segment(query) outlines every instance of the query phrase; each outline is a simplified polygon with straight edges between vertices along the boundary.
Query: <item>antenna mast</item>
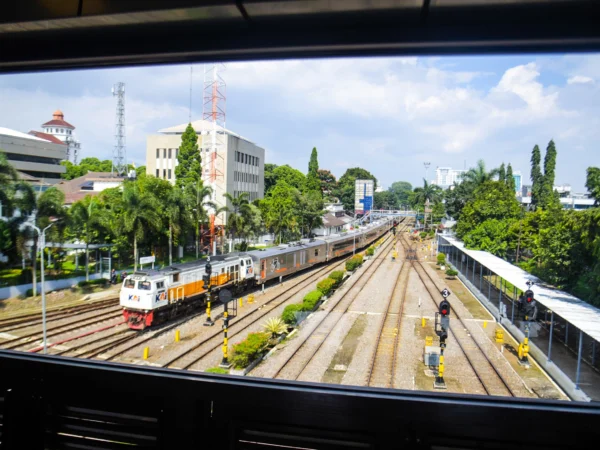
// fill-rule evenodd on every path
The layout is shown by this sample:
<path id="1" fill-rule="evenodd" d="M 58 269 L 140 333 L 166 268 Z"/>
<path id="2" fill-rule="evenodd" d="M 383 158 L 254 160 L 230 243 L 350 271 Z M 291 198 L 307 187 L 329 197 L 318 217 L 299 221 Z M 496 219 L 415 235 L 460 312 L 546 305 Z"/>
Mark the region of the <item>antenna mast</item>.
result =
<path id="1" fill-rule="evenodd" d="M 203 120 L 211 123 L 209 128 L 202 138 L 203 156 L 203 179 L 208 181 L 212 191 L 212 201 L 218 208 L 222 206 L 220 201 L 221 195 L 217 195 L 217 189 L 224 189 L 217 184 L 217 179 L 223 176 L 223 162 L 219 160 L 219 150 L 223 150 L 227 139 L 224 131 L 225 127 L 226 85 L 221 73 L 226 69 L 223 63 L 204 64 L 203 101 Z M 216 255 L 215 216 L 215 210 L 209 207 L 210 221 L 210 250 Z"/>
<path id="2" fill-rule="evenodd" d="M 117 102 L 115 128 L 115 146 L 113 152 L 113 163 L 112 173 L 116 173 L 120 176 L 125 176 L 127 172 L 126 159 L 126 155 L 125 122 L 125 83 L 119 82 L 113 85 L 112 92 L 113 96 L 117 97 Z"/>

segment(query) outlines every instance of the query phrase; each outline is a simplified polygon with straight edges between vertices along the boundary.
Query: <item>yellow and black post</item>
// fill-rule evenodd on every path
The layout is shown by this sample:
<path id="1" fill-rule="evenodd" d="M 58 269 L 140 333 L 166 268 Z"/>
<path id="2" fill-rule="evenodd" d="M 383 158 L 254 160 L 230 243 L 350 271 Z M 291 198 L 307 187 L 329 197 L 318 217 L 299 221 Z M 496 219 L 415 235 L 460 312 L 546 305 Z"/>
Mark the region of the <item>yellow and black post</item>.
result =
<path id="1" fill-rule="evenodd" d="M 434 382 L 434 389 L 446 389 L 447 387 L 444 378 L 445 365 L 444 356 L 444 351 L 446 347 L 446 339 L 448 338 L 449 328 L 449 324 L 450 304 L 447 300 L 447 298 L 450 294 L 449 290 L 443 289 L 441 292 L 443 299 L 439 305 L 439 310 L 436 314 L 435 329 L 436 334 L 439 336 L 440 342 L 440 352 L 438 368 L 438 372 Z"/>
<path id="2" fill-rule="evenodd" d="M 522 303 L 521 308 L 524 314 L 525 328 L 525 337 L 522 343 L 519 344 L 518 351 L 518 364 L 529 368 L 530 364 L 528 357 L 529 349 L 529 338 L 531 321 L 535 320 L 537 313 L 537 309 L 533 291 L 531 290 L 532 282 L 528 280 L 527 284 L 529 289 L 525 292 L 523 297 L 521 300 Z"/>
<path id="3" fill-rule="evenodd" d="M 212 267 L 210 263 L 210 256 L 207 257 L 207 262 L 205 266 L 205 273 L 203 277 L 204 288 L 207 289 L 207 306 L 206 311 L 207 317 L 205 323 L 204 321 L 204 326 L 213 326 L 214 324 L 211 318 L 211 302 L 212 298 L 211 279 Z"/>
<path id="4" fill-rule="evenodd" d="M 228 312 L 227 303 L 225 303 L 224 308 L 224 313 L 223 318 L 224 322 L 223 325 L 223 329 L 224 337 L 222 350 L 223 354 L 223 358 L 220 367 L 227 368 L 232 367 L 228 360 L 228 325 L 229 319 Z"/>

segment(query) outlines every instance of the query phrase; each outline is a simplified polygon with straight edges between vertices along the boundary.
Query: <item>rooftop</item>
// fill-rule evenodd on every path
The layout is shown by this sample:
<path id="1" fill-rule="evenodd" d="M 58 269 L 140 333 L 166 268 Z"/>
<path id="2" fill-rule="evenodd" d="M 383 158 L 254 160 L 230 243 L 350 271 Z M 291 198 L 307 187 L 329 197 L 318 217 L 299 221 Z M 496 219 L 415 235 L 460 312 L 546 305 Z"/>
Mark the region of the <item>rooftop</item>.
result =
<path id="1" fill-rule="evenodd" d="M 64 142 L 57 138 L 53 135 L 33 130 L 28 133 L 28 134 L 57 144 L 66 145 L 65 142 Z"/>
<path id="2" fill-rule="evenodd" d="M 29 134 L 14 130 L 8 128 L 0 127 L 0 135 L 2 135 L 19 138 L 45 142 L 47 140 Z M 61 142 L 61 144 L 65 144 L 63 143 Z"/>
<path id="3" fill-rule="evenodd" d="M 201 119 L 191 122 L 191 124 L 197 134 L 204 131 L 213 131 L 213 123 L 206 120 Z M 184 133 L 189 123 L 184 123 L 182 124 L 158 130 L 159 133 L 166 134 L 182 134 Z M 246 138 L 232 131 L 222 127 L 216 126 L 217 131 L 225 133 L 246 141 L 253 143 L 253 142 Z"/>
<path id="4" fill-rule="evenodd" d="M 55 186 L 65 194 L 65 204 L 72 204 L 84 198 L 88 195 L 94 196 L 100 193 L 102 190 L 82 189 L 85 187 L 93 188 L 93 184 L 96 182 L 122 183 L 124 177 L 117 177 L 108 172 L 88 172 L 87 174 L 72 180 L 63 180 Z"/>
<path id="5" fill-rule="evenodd" d="M 444 240 L 462 251 L 467 255 L 522 291 L 526 291 L 528 287 L 526 283 L 528 281 L 535 283 L 531 289 L 534 293 L 535 300 L 560 316 L 597 341 L 600 341 L 600 310 L 586 302 L 546 283 L 533 275 L 506 261 L 487 252 L 465 249 L 464 243 L 453 237 L 447 236 L 441 236 Z"/>

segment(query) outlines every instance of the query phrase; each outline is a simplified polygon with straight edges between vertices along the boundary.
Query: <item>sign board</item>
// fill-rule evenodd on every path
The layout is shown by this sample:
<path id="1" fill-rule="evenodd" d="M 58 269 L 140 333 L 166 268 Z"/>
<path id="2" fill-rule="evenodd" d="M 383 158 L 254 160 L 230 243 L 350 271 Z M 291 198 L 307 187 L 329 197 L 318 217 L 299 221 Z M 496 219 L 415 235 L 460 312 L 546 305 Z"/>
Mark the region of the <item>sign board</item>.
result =
<path id="1" fill-rule="evenodd" d="M 445 298 L 449 297 L 450 293 L 448 289 L 446 288 L 444 288 L 441 292 L 442 296 Z"/>
<path id="2" fill-rule="evenodd" d="M 140 257 L 139 262 L 141 264 L 145 264 L 154 263 L 155 261 L 155 256 L 149 256 L 145 257 Z"/>
<path id="3" fill-rule="evenodd" d="M 221 289 L 223 290 L 220 290 L 218 295 L 219 299 L 222 303 L 227 303 L 232 300 L 232 294 L 230 290 L 226 289 Z"/>
<path id="4" fill-rule="evenodd" d="M 374 182 L 373 180 L 355 180 L 355 214 L 364 214 L 373 209 Z"/>

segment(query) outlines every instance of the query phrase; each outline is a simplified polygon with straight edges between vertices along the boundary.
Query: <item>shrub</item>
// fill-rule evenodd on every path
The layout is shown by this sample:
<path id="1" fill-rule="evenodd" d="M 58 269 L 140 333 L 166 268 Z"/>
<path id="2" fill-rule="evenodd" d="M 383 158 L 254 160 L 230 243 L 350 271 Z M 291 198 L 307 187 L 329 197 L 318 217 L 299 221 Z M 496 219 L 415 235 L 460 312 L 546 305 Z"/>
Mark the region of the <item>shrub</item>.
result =
<path id="1" fill-rule="evenodd" d="M 304 298 L 301 307 L 301 311 L 312 311 L 323 296 L 323 293 L 319 290 L 315 290 L 308 293 Z"/>
<path id="2" fill-rule="evenodd" d="M 350 258 L 350 259 L 346 261 L 345 266 L 346 270 L 350 272 L 354 271 L 358 266 L 358 265 L 357 261 L 353 258 Z"/>
<path id="3" fill-rule="evenodd" d="M 354 259 L 356 259 L 358 263 L 358 265 L 361 265 L 363 262 L 364 258 L 363 254 L 358 254 L 354 256 Z"/>
<path id="4" fill-rule="evenodd" d="M 444 264 L 446 259 L 446 255 L 443 253 L 438 253 L 437 258 L 437 264 L 440 265 Z"/>
<path id="5" fill-rule="evenodd" d="M 452 269 L 447 269 L 445 273 L 446 275 L 450 277 L 454 277 L 458 275 L 458 272 L 456 270 Z"/>
<path id="6" fill-rule="evenodd" d="M 375 252 L 375 250 L 373 246 L 372 246 L 368 248 L 367 247 L 366 254 L 368 256 L 373 256 Z"/>
<path id="7" fill-rule="evenodd" d="M 28 297 L 32 297 L 33 295 L 33 290 L 34 289 L 30 288 L 26 290 L 25 296 Z"/>
<path id="8" fill-rule="evenodd" d="M 287 331 L 287 328 L 284 321 L 278 317 L 271 317 L 262 325 L 263 329 L 273 337 L 282 334 Z"/>
<path id="9" fill-rule="evenodd" d="M 289 325 L 292 325 L 296 323 L 296 317 L 298 312 L 302 310 L 302 305 L 296 304 L 292 304 L 285 307 L 281 317 L 284 322 Z"/>
<path id="10" fill-rule="evenodd" d="M 325 278 L 317 283 L 317 289 L 324 295 L 328 295 L 332 291 L 336 284 L 336 281 L 330 278 Z"/>
<path id="11" fill-rule="evenodd" d="M 419 235 L 421 239 L 425 239 L 426 238 L 428 233 L 424 231 L 419 234 Z"/>
<path id="12" fill-rule="evenodd" d="M 96 285 L 104 285 L 108 283 L 108 280 L 103 278 L 98 278 L 100 279 L 88 280 L 90 281 L 83 280 L 79 282 L 78 281 L 78 286 L 81 287 L 91 286 Z"/>
<path id="13" fill-rule="evenodd" d="M 229 370 L 219 367 L 213 367 L 205 370 L 206 373 L 225 374 L 229 374 Z"/>
<path id="14" fill-rule="evenodd" d="M 334 271 L 329 274 L 329 278 L 335 281 L 336 283 L 336 287 L 340 285 L 343 280 L 344 275 L 344 271 L 340 271 Z"/>
<path id="15" fill-rule="evenodd" d="M 257 332 L 259 333 L 250 333 L 245 340 L 233 346 L 232 364 L 237 368 L 245 368 L 255 359 L 259 356 L 262 351 L 267 347 L 270 337 L 268 333 Z"/>

